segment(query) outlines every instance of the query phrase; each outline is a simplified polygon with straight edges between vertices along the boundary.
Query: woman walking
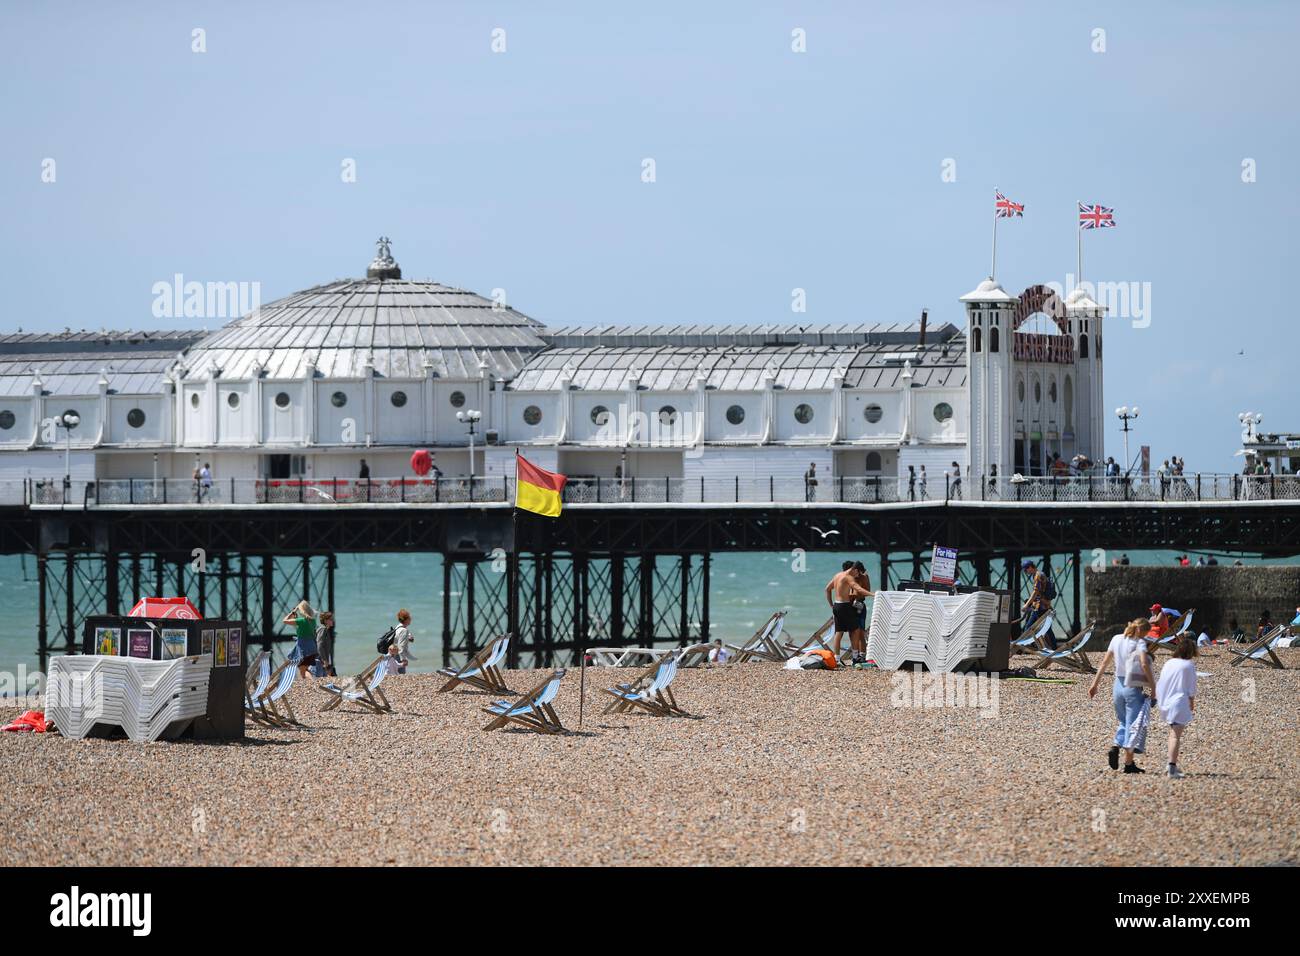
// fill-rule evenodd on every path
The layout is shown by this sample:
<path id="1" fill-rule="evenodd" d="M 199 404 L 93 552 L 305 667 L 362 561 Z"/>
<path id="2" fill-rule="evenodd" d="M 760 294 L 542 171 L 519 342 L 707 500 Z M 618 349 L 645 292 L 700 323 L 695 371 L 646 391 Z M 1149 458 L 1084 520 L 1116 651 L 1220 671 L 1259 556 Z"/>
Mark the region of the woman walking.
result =
<path id="1" fill-rule="evenodd" d="M 1112 699 L 1118 724 L 1112 747 L 1107 755 L 1110 769 L 1119 769 L 1119 752 L 1124 754 L 1124 773 L 1145 773 L 1135 762 L 1135 754 L 1144 752 L 1150 705 L 1145 693 L 1147 687 L 1154 687 L 1149 654 L 1150 648 L 1143 635 L 1148 622 L 1142 619 L 1133 619 L 1122 634 L 1113 637 L 1088 691 L 1090 699 L 1095 697 L 1101 680 L 1111 662 L 1115 662 L 1115 679 L 1112 691 Z"/>
<path id="2" fill-rule="evenodd" d="M 305 678 L 311 665 L 317 660 L 316 626 L 315 613 L 307 601 L 303 600 L 285 616 L 282 623 L 294 626 L 296 638 L 295 652 L 300 678 Z"/>
<path id="3" fill-rule="evenodd" d="M 1177 779 L 1183 776 L 1177 766 L 1182 735 L 1192 720 L 1197 689 L 1196 669 L 1193 660 L 1197 654 L 1196 641 L 1189 635 L 1184 635 L 1178 642 L 1175 657 L 1166 662 L 1162 667 L 1156 692 L 1161 714 L 1170 727 L 1168 742 L 1168 777 Z"/>
<path id="4" fill-rule="evenodd" d="M 336 677 L 337 673 L 334 667 L 334 646 L 335 640 L 334 615 L 332 611 L 322 611 L 319 616 L 319 621 L 316 631 L 316 638 L 319 660 L 325 672 L 325 676 Z"/>

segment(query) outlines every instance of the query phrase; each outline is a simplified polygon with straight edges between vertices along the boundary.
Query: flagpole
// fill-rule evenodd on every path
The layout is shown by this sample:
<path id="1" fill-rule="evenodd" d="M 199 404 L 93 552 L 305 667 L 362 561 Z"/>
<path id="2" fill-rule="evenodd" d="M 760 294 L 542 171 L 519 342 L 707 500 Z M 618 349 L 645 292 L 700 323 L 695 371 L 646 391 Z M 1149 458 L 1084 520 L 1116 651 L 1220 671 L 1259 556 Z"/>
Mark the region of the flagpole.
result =
<path id="1" fill-rule="evenodd" d="M 1083 281 L 1082 268 L 1082 224 L 1077 221 L 1078 217 L 1078 208 L 1080 204 L 1076 199 L 1076 222 L 1077 256 L 1077 263 L 1076 288 L 1080 287 Z"/>
<path id="2" fill-rule="evenodd" d="M 993 219 L 992 240 L 992 258 L 990 274 L 990 279 L 996 279 L 996 249 L 997 227 L 998 216 L 997 215 L 997 207 L 995 202 L 995 207 Z"/>

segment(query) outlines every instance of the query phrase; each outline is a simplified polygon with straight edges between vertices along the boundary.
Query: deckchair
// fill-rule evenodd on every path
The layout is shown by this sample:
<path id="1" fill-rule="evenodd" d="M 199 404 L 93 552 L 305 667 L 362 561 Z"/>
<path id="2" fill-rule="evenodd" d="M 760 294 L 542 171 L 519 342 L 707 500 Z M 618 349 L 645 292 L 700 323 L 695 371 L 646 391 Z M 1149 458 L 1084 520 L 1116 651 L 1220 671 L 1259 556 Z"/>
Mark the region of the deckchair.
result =
<path id="1" fill-rule="evenodd" d="M 630 682 L 619 684 L 603 691 L 615 699 L 607 706 L 604 713 L 621 713 L 634 708 L 641 708 L 656 716 L 689 716 L 677 703 L 670 687 L 677 673 L 679 666 L 678 655 L 670 654 Z"/>
<path id="2" fill-rule="evenodd" d="M 1195 608 L 1191 608 L 1170 623 L 1170 632 L 1163 638 L 1156 640 L 1148 638 L 1152 646 L 1153 654 L 1160 649 L 1164 649 L 1173 653 L 1179 640 L 1191 627 Z"/>
<path id="3" fill-rule="evenodd" d="M 655 660 L 664 653 L 664 649 L 658 649 L 651 647 L 605 647 L 587 647 L 587 654 L 591 655 L 593 666 L 610 667 L 617 668 L 635 666 L 644 663 L 644 659 Z"/>
<path id="4" fill-rule="evenodd" d="M 835 632 L 834 619 L 832 616 L 822 625 L 805 641 L 799 645 L 789 642 L 784 643 L 784 647 L 790 657 L 798 656 L 815 647 L 828 650 L 833 650 L 831 638 Z M 846 661 L 852 654 L 853 650 L 851 643 L 842 647 L 838 657 L 841 662 Z"/>
<path id="5" fill-rule="evenodd" d="M 1283 637 L 1288 636 L 1290 629 L 1289 625 L 1283 624 L 1276 626 L 1255 640 L 1244 649 L 1239 650 L 1230 645 L 1226 649 L 1236 658 L 1231 661 L 1232 666 L 1239 666 L 1253 660 L 1276 669 L 1286 669 L 1275 653 L 1275 648 Z"/>
<path id="6" fill-rule="evenodd" d="M 256 722 L 262 722 L 262 716 L 254 702 L 264 694 L 269 683 L 271 674 L 270 651 L 261 651 L 251 663 L 246 674 L 246 686 L 244 698 L 245 714 Z"/>
<path id="7" fill-rule="evenodd" d="M 345 701 L 357 704 L 374 712 L 385 714 L 392 713 L 392 707 L 380 686 L 386 676 L 394 667 L 395 658 L 387 654 L 379 657 L 363 671 L 350 681 L 342 685 L 327 683 L 320 689 L 333 697 L 322 709 L 322 713 L 339 707 Z"/>
<path id="8" fill-rule="evenodd" d="M 1024 633 L 1017 639 L 1010 642 L 1011 648 L 1019 648 L 1025 651 L 1032 649 L 1037 650 L 1049 649 L 1046 643 L 1046 638 L 1052 628 L 1054 621 L 1054 616 L 1053 612 L 1048 612 L 1031 630 Z M 1011 653 L 1017 653 L 1014 649 Z"/>
<path id="9" fill-rule="evenodd" d="M 270 675 L 267 688 L 258 696 L 251 699 L 251 703 L 260 716 L 261 720 L 269 724 L 284 727 L 299 727 L 303 726 L 296 718 L 288 699 L 287 695 L 298 675 L 299 656 L 296 650 Z"/>
<path id="10" fill-rule="evenodd" d="M 498 701 L 482 710 L 495 718 L 482 730 L 490 731 L 505 727 L 512 722 L 542 733 L 566 733 L 550 702 L 557 696 L 560 683 L 566 672 L 562 667 L 556 670 L 544 681 L 518 701 Z"/>
<path id="11" fill-rule="evenodd" d="M 781 645 L 779 638 L 783 628 L 786 611 L 777 610 L 747 641 L 740 645 L 727 645 L 735 654 L 735 662 L 740 663 L 755 659 L 767 661 L 782 662 L 790 656 Z"/>
<path id="12" fill-rule="evenodd" d="M 510 634 L 504 634 L 491 641 L 477 652 L 469 662 L 459 669 L 446 668 L 440 669 L 437 673 L 450 678 L 443 686 L 439 688 L 439 692 L 446 692 L 463 683 L 494 693 L 516 693 L 507 686 L 499 668 L 506 656 L 510 638 Z"/>
<path id="13" fill-rule="evenodd" d="M 1048 669 L 1054 662 L 1068 670 L 1084 673 L 1095 673 L 1095 669 L 1088 658 L 1084 649 L 1091 638 L 1097 622 L 1094 620 L 1064 646 L 1054 651 L 1046 648 L 1037 648 L 1040 660 L 1034 665 L 1035 669 Z"/>
<path id="14" fill-rule="evenodd" d="M 698 643 L 683 648 L 678 655 L 678 667 L 695 667 L 709 662 L 709 656 L 715 646 L 709 643 Z"/>

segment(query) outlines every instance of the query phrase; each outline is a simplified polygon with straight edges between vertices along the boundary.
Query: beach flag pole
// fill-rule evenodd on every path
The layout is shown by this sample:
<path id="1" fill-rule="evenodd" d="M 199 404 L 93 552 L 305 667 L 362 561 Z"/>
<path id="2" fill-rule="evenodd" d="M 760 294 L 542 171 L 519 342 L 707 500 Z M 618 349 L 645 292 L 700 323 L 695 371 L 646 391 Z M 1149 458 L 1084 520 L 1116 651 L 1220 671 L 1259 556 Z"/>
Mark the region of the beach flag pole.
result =
<path id="1" fill-rule="evenodd" d="M 1075 285 L 1077 288 L 1081 286 L 1083 280 L 1082 267 L 1082 234 L 1083 232 L 1082 223 L 1076 221 L 1077 253 L 1077 269 Z M 1076 207 L 1082 206 L 1081 202 L 1076 200 Z"/>
<path id="2" fill-rule="evenodd" d="M 998 212 L 996 203 L 993 218 L 992 243 L 992 257 L 990 273 L 990 279 L 996 280 L 996 248 L 997 230 Z"/>

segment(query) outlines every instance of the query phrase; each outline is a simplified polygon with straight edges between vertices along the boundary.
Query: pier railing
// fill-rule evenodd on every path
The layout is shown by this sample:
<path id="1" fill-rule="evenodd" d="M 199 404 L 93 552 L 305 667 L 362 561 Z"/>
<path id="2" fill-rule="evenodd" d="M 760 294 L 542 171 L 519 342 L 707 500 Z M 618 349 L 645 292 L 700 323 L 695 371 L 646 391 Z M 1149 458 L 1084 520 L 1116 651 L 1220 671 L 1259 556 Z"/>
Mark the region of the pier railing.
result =
<path id="1" fill-rule="evenodd" d="M 1033 504 L 1108 502 L 1300 501 L 1300 475 L 1191 474 L 1182 476 L 1120 477 L 1090 476 L 1009 478 L 965 476 L 959 481 L 943 474 L 922 481 L 919 476 L 819 476 L 814 482 L 797 477 L 570 477 L 564 491 L 565 504 L 646 504 L 809 503 L 815 504 L 934 503 L 969 501 Z M 514 478 L 506 476 L 472 478 L 272 479 L 229 478 L 208 483 L 188 479 L 0 480 L 0 506 L 129 507 L 231 505 L 319 505 L 507 503 L 515 500 Z"/>

